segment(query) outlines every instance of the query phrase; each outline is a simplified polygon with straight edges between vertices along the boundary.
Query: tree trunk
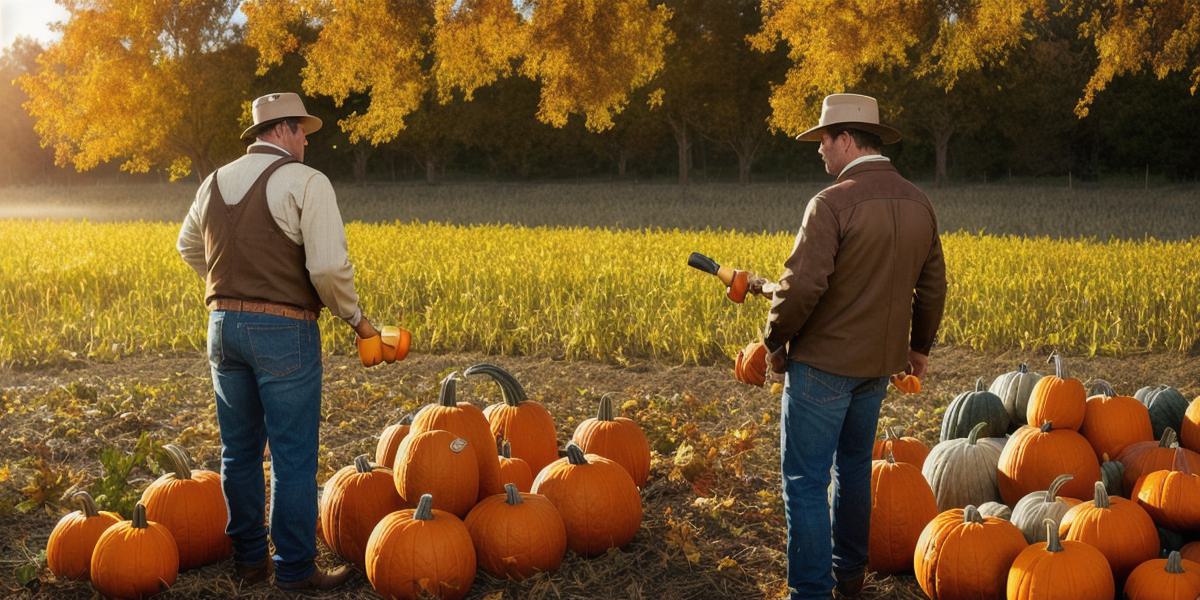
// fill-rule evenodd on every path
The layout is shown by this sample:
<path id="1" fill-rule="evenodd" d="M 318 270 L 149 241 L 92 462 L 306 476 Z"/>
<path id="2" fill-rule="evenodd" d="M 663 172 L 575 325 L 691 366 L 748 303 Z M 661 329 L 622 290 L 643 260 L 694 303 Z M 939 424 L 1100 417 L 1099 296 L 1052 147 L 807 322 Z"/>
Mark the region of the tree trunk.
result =
<path id="1" fill-rule="evenodd" d="M 426 183 L 431 184 L 435 184 L 438 180 L 438 171 L 436 158 L 432 156 L 427 156 L 424 162 L 425 166 Z"/>
<path id="2" fill-rule="evenodd" d="M 366 181 L 366 177 L 368 160 L 372 152 L 369 146 L 362 145 L 354 146 L 353 153 L 353 165 L 352 167 L 354 180 L 359 185 L 364 185 Z"/>
<path id="3" fill-rule="evenodd" d="M 618 152 L 618 179 L 625 179 L 627 174 L 628 152 L 622 147 Z"/>
<path id="4" fill-rule="evenodd" d="M 947 179 L 947 165 L 948 145 L 953 133 L 953 127 L 939 127 L 934 131 L 935 145 L 935 186 L 940 188 Z"/>
<path id="5" fill-rule="evenodd" d="M 738 158 L 739 168 L 739 183 L 743 185 L 747 185 L 751 183 L 751 170 L 759 145 L 759 140 L 749 135 L 744 135 L 736 144 L 731 144 Z"/>
<path id="6" fill-rule="evenodd" d="M 671 126 L 674 137 L 677 143 L 678 169 L 678 181 L 679 185 L 688 185 L 689 181 L 690 152 L 691 146 L 688 134 L 686 122 L 681 119 L 668 118 L 668 122 Z"/>

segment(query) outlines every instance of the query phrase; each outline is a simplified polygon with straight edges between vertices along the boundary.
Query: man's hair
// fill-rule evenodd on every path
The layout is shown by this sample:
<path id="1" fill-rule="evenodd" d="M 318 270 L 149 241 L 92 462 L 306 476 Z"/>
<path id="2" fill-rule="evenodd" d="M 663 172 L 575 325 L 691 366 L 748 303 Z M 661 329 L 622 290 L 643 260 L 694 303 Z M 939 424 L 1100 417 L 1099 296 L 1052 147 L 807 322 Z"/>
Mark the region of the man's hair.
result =
<path id="1" fill-rule="evenodd" d="M 278 124 L 282 123 L 286 125 L 291 132 L 294 134 L 301 125 L 301 120 L 296 117 L 284 117 L 286 118 L 277 119 L 265 122 L 261 124 L 255 133 L 256 137 L 262 136 L 272 129 Z"/>
<path id="2" fill-rule="evenodd" d="M 828 134 L 831 138 L 835 138 L 844 133 L 850 135 L 858 149 L 880 151 L 883 145 L 881 137 L 879 135 L 851 127 L 831 127 L 826 130 Z"/>

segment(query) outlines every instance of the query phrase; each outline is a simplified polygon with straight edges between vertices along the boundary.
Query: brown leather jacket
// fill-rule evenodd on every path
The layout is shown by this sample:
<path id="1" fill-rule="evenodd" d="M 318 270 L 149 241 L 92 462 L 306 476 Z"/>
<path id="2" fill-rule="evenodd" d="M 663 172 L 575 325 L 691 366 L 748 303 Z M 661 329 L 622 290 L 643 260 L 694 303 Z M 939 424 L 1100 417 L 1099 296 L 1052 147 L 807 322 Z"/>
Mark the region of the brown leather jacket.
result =
<path id="1" fill-rule="evenodd" d="M 877 377 L 899 372 L 906 368 L 908 348 L 928 354 L 933 344 L 942 317 L 946 292 L 945 270 L 934 210 L 924 193 L 900 175 L 889 161 L 867 161 L 854 166 L 809 201 L 791 256 L 787 259 L 779 290 L 775 292 L 765 336 L 768 348 L 773 349 L 788 343 L 788 358 L 831 373 L 851 377 Z"/>

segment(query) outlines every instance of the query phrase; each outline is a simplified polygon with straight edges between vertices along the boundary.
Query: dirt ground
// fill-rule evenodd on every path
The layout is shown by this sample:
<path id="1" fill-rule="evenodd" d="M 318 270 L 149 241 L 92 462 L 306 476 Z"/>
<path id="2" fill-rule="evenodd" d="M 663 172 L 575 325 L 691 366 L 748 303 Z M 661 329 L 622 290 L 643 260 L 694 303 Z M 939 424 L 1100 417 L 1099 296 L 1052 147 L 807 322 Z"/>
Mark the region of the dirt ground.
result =
<path id="1" fill-rule="evenodd" d="M 545 404 L 558 421 L 560 442 L 565 443 L 578 422 L 594 414 L 599 396 L 614 391 L 623 413 L 641 423 L 654 449 L 651 478 L 643 492 L 643 528 L 628 547 L 591 560 L 569 554 L 559 571 L 519 583 L 496 580 L 480 573 L 469 598 L 505 598 L 779 598 L 785 596 L 784 517 L 779 492 L 778 453 L 779 400 L 766 391 L 735 383 L 728 365 L 682 366 L 648 363 L 617 365 L 554 361 L 543 358 L 441 355 L 412 357 L 402 363 L 365 370 L 348 356 L 326 357 L 320 481 L 361 453 L 373 454 L 378 433 L 390 423 L 436 398 L 438 381 L 447 373 L 480 362 L 494 362 L 514 372 L 532 398 Z M 90 585 L 56 580 L 42 567 L 24 588 L 18 582 L 19 572 L 30 573 L 58 516 L 71 509 L 60 498 L 74 489 L 90 489 L 103 474 L 98 457 L 106 447 L 130 452 L 143 431 L 158 443 L 182 443 L 205 469 L 218 469 L 219 446 L 207 362 L 201 355 L 142 356 L 111 363 L 80 363 L 32 371 L 0 370 L 0 582 L 0 595 L 7 598 L 92 598 Z M 1025 362 L 1046 373 L 1045 354 L 1014 352 L 996 355 L 953 347 L 936 349 L 921 395 L 901 396 L 892 391 L 885 403 L 880 425 L 898 425 L 933 445 L 944 407 L 957 394 Z M 1169 383 L 1190 397 L 1200 394 L 1200 359 L 1173 354 L 1067 359 L 1072 377 L 1102 377 L 1128 395 L 1142 385 Z M 241 590 L 231 581 L 229 561 L 182 573 L 166 598 L 288 598 L 267 584 Z M 866 598 L 923 598 L 910 575 L 869 579 Z M 498 400 L 498 390 L 486 381 L 460 385 L 460 398 L 484 404 Z M 312 598 L 375 598 L 361 573 L 341 590 Z M 129 482 L 138 491 L 159 473 L 144 464 L 131 471 Z M 14 504 L 36 498 L 33 509 L 17 510 Z M 336 562 L 322 547 L 322 563 Z"/>

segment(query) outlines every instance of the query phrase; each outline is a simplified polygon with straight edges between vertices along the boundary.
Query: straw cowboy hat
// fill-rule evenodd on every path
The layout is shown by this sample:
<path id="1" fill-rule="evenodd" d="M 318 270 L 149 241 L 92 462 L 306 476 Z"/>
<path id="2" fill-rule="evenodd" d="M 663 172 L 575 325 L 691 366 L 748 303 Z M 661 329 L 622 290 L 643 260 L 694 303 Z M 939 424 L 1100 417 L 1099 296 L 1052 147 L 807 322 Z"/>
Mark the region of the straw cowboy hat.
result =
<path id="1" fill-rule="evenodd" d="M 252 106 L 253 124 L 241 134 L 241 140 L 248 141 L 254 138 L 257 133 L 285 118 L 297 118 L 301 120 L 301 125 L 306 135 L 314 133 L 322 127 L 322 120 L 307 113 L 300 97 L 296 93 L 287 92 L 268 94 L 255 99 Z"/>
<path id="2" fill-rule="evenodd" d="M 829 95 L 824 98 L 821 115 L 818 124 L 797 136 L 796 140 L 820 142 L 822 130 L 832 126 L 839 125 L 865 131 L 879 136 L 884 144 L 891 144 L 899 141 L 901 137 L 900 132 L 891 127 L 880 124 L 878 107 L 876 99 L 865 95 L 843 93 Z"/>

